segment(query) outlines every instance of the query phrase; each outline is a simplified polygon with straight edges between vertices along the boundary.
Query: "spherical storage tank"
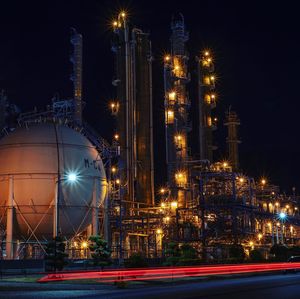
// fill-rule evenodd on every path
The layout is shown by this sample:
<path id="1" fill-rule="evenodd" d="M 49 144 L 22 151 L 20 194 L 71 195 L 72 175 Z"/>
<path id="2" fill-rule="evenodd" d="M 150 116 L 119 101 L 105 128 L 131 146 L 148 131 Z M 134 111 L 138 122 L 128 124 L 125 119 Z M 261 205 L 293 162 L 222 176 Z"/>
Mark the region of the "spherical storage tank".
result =
<path id="1" fill-rule="evenodd" d="M 27 128 L 18 128 L 0 141 L 0 219 L 2 227 L 6 225 L 5 215 L 11 192 L 13 195 L 14 208 L 13 225 L 13 231 L 14 239 L 26 240 L 31 239 L 47 240 L 53 236 L 53 226 L 55 198 L 59 198 L 59 230 L 63 236 L 71 237 L 83 231 L 92 222 L 92 204 L 97 199 L 97 206 L 103 202 L 107 189 L 105 171 L 98 152 L 90 142 L 81 134 L 65 126 L 48 123 L 31 125 Z"/>

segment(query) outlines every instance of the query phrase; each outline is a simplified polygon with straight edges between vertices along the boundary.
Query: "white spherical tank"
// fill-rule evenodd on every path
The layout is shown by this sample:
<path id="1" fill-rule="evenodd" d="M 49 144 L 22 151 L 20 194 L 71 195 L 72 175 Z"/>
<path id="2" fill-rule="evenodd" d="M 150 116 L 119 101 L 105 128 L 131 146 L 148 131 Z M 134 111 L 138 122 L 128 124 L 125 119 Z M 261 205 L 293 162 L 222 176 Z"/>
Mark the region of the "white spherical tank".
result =
<path id="1" fill-rule="evenodd" d="M 47 240 L 53 236 L 53 228 L 55 200 L 58 199 L 59 230 L 63 236 L 72 237 L 84 230 L 91 223 L 93 203 L 99 206 L 103 201 L 107 191 L 107 185 L 104 167 L 98 152 L 92 144 L 81 134 L 65 126 L 47 123 L 45 124 L 31 125 L 27 128 L 19 128 L 4 138 L 0 140 L 0 224 L 5 227 L 6 223 L 7 208 L 12 194 L 14 211 L 13 220 L 13 229 L 14 239 L 26 240 L 31 239 Z"/>

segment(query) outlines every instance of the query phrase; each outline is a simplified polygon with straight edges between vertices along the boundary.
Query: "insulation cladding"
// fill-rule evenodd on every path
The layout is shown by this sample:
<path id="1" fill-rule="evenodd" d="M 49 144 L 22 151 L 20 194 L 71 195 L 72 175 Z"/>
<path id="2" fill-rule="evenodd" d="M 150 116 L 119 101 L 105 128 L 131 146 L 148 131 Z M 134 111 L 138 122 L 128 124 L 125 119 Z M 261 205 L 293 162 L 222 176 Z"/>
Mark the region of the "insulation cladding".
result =
<path id="1" fill-rule="evenodd" d="M 117 128 L 118 140 L 121 150 L 121 156 L 119 162 L 120 177 L 123 188 L 121 195 L 124 199 L 141 203 L 151 207 L 154 203 L 153 148 L 152 107 L 152 67 L 151 44 L 149 40 L 149 35 L 136 28 L 130 30 L 125 19 L 123 17 L 115 31 L 112 50 L 115 56 L 115 77 L 112 84 L 116 86 L 117 92 L 118 113 L 116 114 L 117 120 Z"/>

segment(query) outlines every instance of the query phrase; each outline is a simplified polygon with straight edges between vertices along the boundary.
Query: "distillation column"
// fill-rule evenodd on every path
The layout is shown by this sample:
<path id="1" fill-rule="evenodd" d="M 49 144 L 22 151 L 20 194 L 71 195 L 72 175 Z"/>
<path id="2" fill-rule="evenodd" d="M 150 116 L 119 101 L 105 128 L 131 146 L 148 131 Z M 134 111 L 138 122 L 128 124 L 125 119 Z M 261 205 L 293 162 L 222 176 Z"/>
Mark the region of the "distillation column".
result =
<path id="1" fill-rule="evenodd" d="M 212 111 L 216 106 L 215 79 L 214 69 L 214 65 L 213 60 L 209 51 L 204 51 L 198 59 L 197 57 L 198 67 L 198 85 L 199 107 L 199 144 L 200 160 L 209 160 L 212 164 L 213 160 L 213 152 L 217 147 L 213 145 L 213 132 L 217 127 L 217 118 L 212 116 Z"/>
<path id="2" fill-rule="evenodd" d="M 184 19 L 181 14 L 177 19 L 174 19 L 171 25 L 172 34 L 171 35 L 171 51 L 170 55 L 166 55 L 164 59 L 164 71 L 165 111 L 166 150 L 166 157 L 169 187 L 171 192 L 171 197 L 178 201 L 178 207 L 185 207 L 187 199 L 187 191 L 189 180 L 189 172 L 186 163 L 189 157 L 188 152 L 188 134 L 191 130 L 191 123 L 189 117 L 190 100 L 189 100 L 186 86 L 190 79 L 187 67 L 188 59 L 185 44 L 188 39 L 188 34 L 185 29 Z"/>
<path id="3" fill-rule="evenodd" d="M 238 137 L 238 126 L 240 125 L 240 121 L 236 113 L 236 112 L 229 110 L 226 114 L 226 120 L 224 124 L 227 128 L 228 135 L 227 136 L 226 141 L 228 145 L 228 152 L 229 160 L 231 164 L 233 171 L 237 171 L 239 168 L 239 159 L 238 146 L 241 142 Z"/>
<path id="4" fill-rule="evenodd" d="M 74 28 L 71 28 L 72 33 L 71 34 L 71 42 L 73 46 L 73 53 L 70 59 L 73 65 L 73 72 L 71 78 L 73 82 L 74 96 L 73 94 L 74 100 L 74 120 L 77 124 L 81 125 L 82 123 L 82 35 L 78 33 L 77 32 Z"/>
<path id="5" fill-rule="evenodd" d="M 115 65 L 116 77 L 113 81 L 113 85 L 117 86 L 117 99 L 110 104 L 112 114 L 116 116 L 117 122 L 117 131 L 115 135 L 115 141 L 120 145 L 121 151 L 121 156 L 118 169 L 122 190 L 121 194 L 122 198 L 128 201 L 134 201 L 150 206 L 154 205 L 153 148 L 152 102 L 152 64 L 151 43 L 149 40 L 149 35 L 136 28 L 130 30 L 125 12 L 121 12 L 118 16 L 118 18 L 113 24 L 115 33 L 112 48 L 115 58 Z"/>

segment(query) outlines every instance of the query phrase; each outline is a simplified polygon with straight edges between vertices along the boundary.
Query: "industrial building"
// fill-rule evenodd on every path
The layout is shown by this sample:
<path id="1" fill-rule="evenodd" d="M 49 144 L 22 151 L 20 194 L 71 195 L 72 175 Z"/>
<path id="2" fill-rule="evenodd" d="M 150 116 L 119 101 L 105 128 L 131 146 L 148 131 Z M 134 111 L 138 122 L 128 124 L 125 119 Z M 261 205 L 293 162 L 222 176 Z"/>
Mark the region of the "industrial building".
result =
<path id="1" fill-rule="evenodd" d="M 72 77 L 74 94 L 70 101 L 55 97 L 45 111 L 18 112 L 9 105 L 4 93 L 0 93 L 0 125 L 1 129 L 0 150 L 0 200 L 1 256 L 7 259 L 42 258 L 46 241 L 58 235 L 65 236 L 70 258 L 89 258 L 87 239 L 91 234 L 102 234 L 108 241 L 113 251 L 113 257 L 121 261 L 135 252 L 141 252 L 147 257 L 163 257 L 165 245 L 170 242 L 189 243 L 196 247 L 203 259 L 221 259 L 226 257 L 228 245 L 241 244 L 247 252 L 256 247 L 266 254 L 273 244 L 298 244 L 300 235 L 300 217 L 297 196 L 281 194 L 278 187 L 272 185 L 264 178 L 256 180 L 243 174 L 239 159 L 239 116 L 231 109 L 226 110 L 224 124 L 227 128 L 227 161 L 217 161 L 214 154 L 217 144 L 214 135 L 218 120 L 214 109 L 218 103 L 215 58 L 210 50 L 197 50 L 197 57 L 190 57 L 186 44 L 189 38 L 184 18 L 181 14 L 174 17 L 171 22 L 170 47 L 163 59 L 161 74 L 164 84 L 162 103 L 164 103 L 166 164 L 157 166 L 156 172 L 165 166 L 167 175 L 165 185 L 159 188 L 154 186 L 155 171 L 153 133 L 153 99 L 152 68 L 153 58 L 150 34 L 129 24 L 127 13 L 122 10 L 112 23 L 112 49 L 114 64 L 114 76 L 111 80 L 116 96 L 108 105 L 115 122 L 111 141 L 106 141 L 82 119 L 83 101 L 82 89 L 83 45 L 82 36 L 73 28 L 71 34 L 73 72 Z M 197 80 L 197 98 L 189 98 L 191 76 Z M 193 101 L 197 103 L 197 117 L 193 119 L 190 112 Z M 192 131 L 197 131 L 197 142 L 191 143 Z"/>

